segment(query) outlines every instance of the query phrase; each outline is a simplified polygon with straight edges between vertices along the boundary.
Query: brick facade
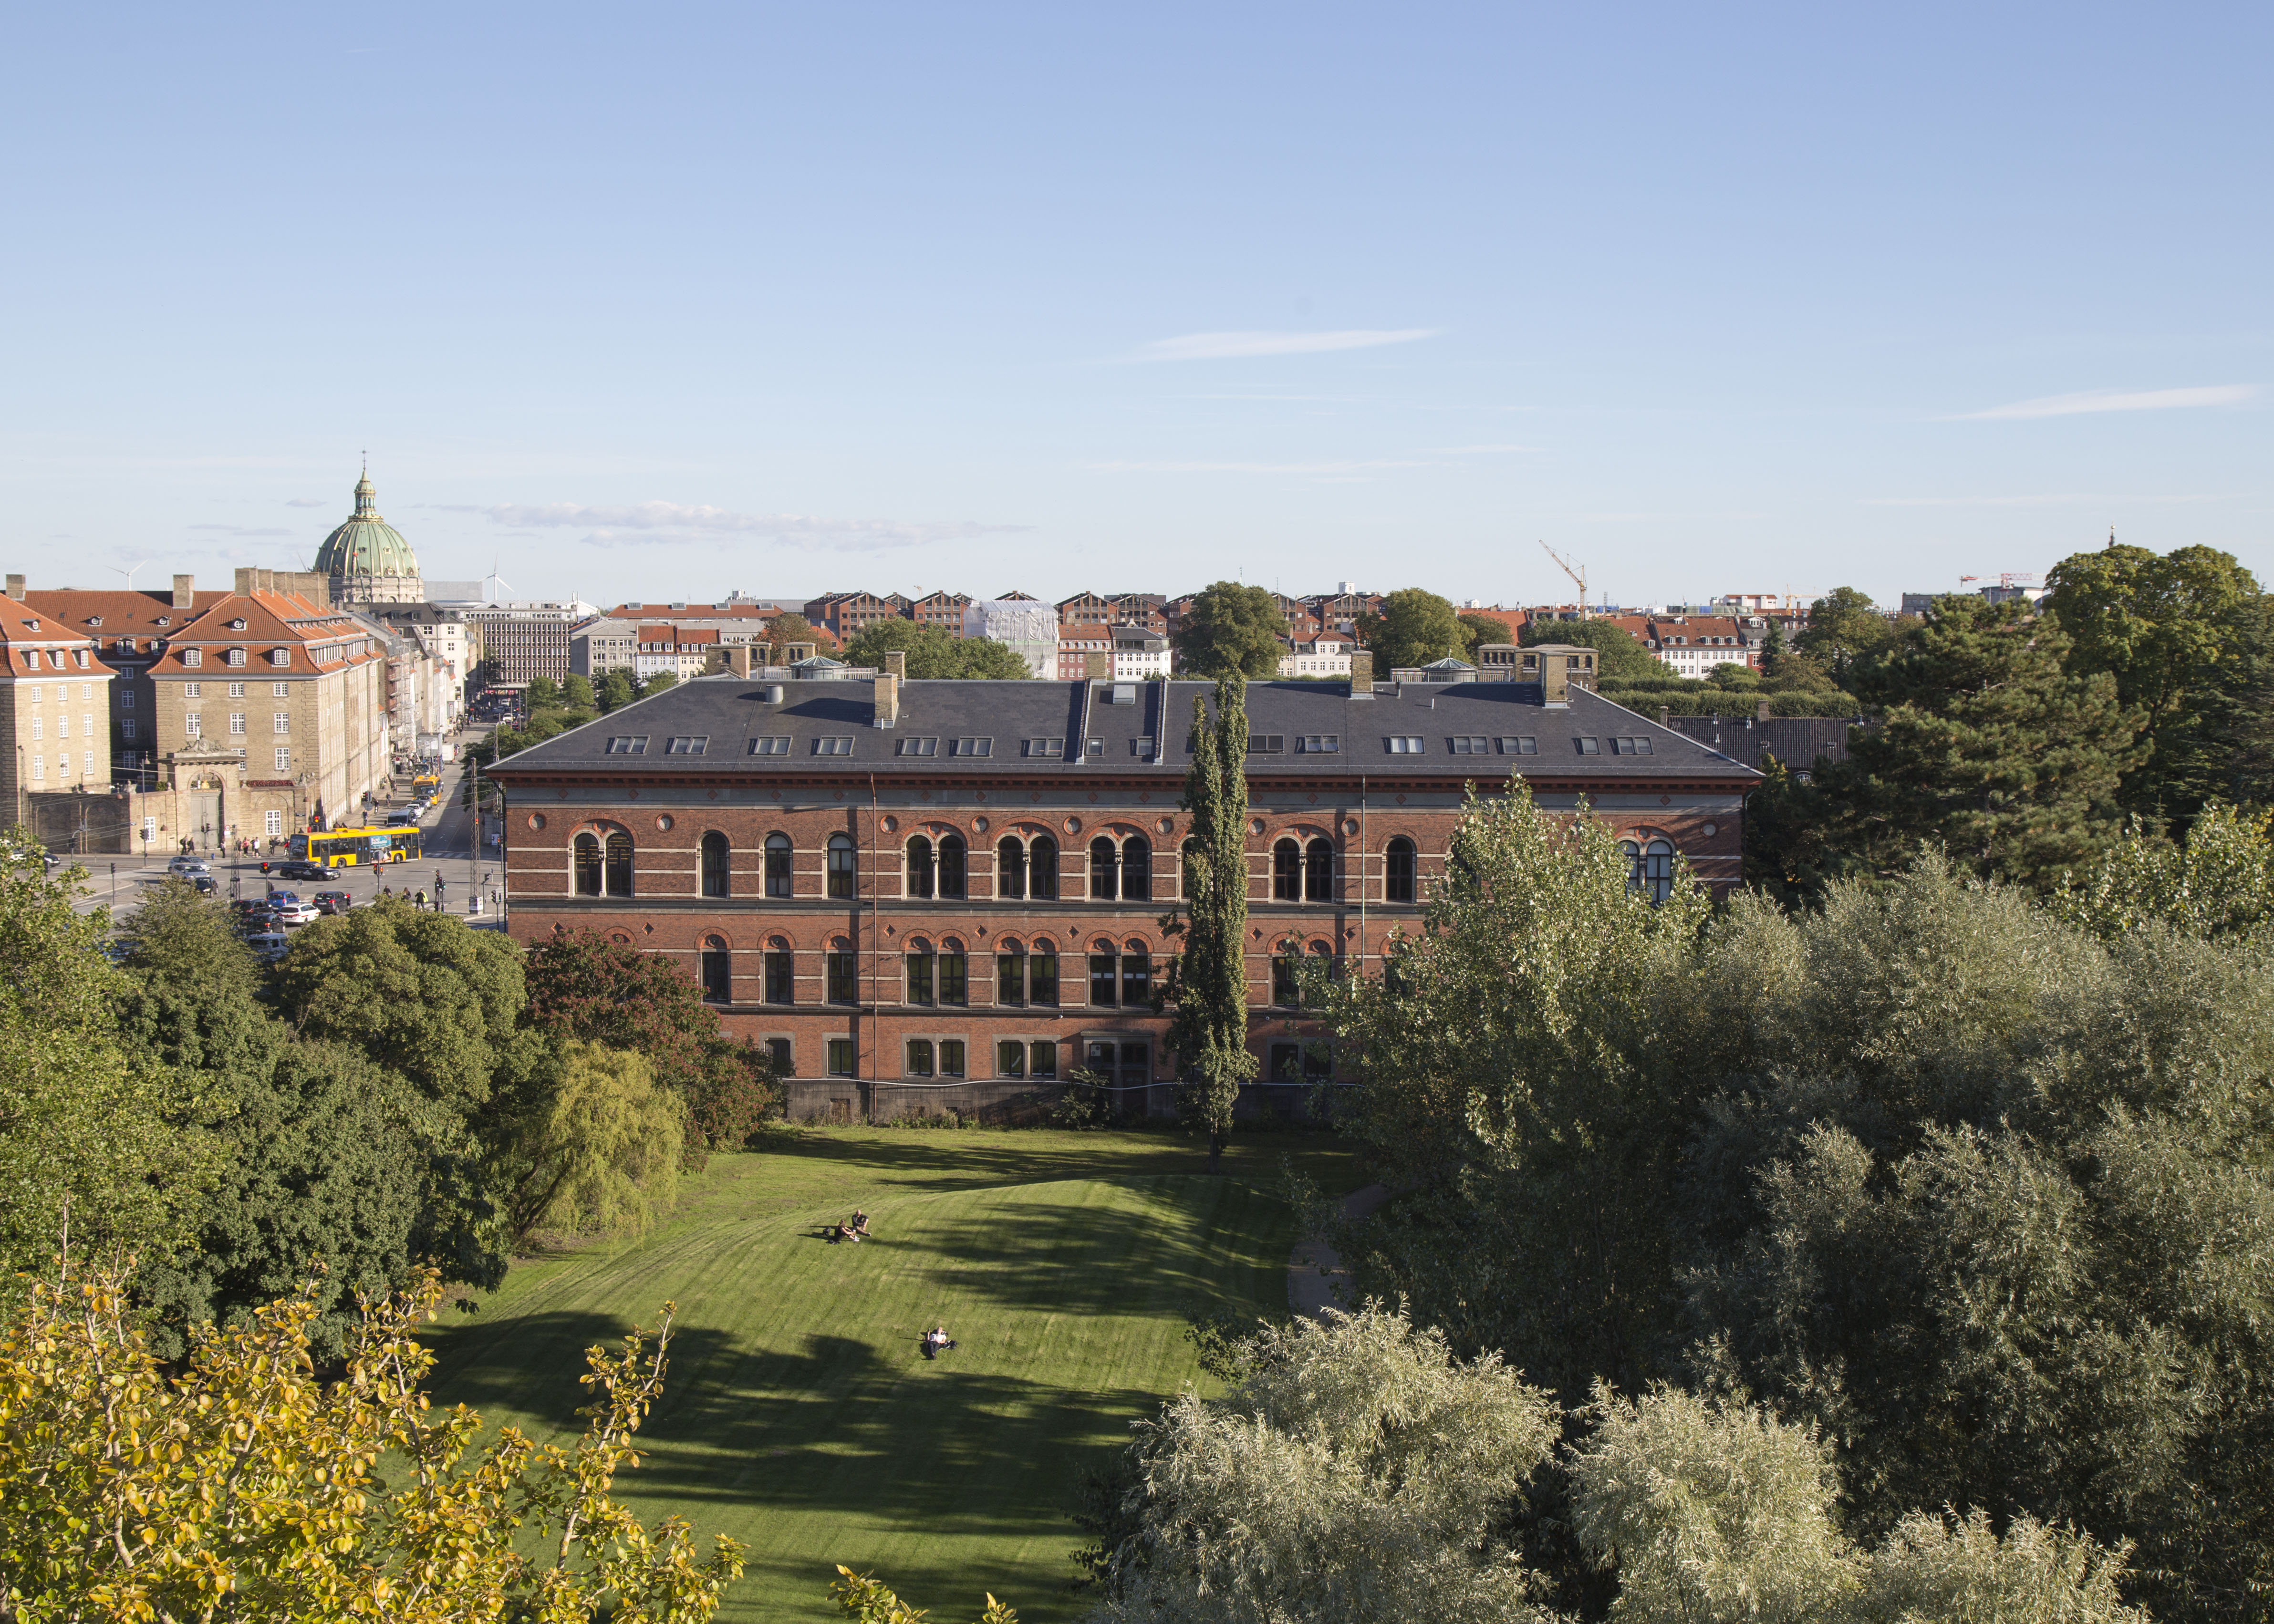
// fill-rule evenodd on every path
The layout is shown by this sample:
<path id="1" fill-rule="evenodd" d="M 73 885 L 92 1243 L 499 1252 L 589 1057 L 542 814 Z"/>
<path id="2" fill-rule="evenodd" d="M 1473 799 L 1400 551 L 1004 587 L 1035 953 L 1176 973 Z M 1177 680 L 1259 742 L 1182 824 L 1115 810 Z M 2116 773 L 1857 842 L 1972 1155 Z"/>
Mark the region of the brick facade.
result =
<path id="1" fill-rule="evenodd" d="M 879 1113 L 953 1086 L 1031 1084 L 1042 1059 L 1058 1079 L 1080 1066 L 1113 1074 L 1128 1104 L 1168 1109 L 1177 1067 L 1149 998 L 1174 948 L 1160 924 L 1178 897 L 1187 819 L 1178 809 L 1194 684 L 1148 684 L 1118 706 L 1111 683 L 916 683 L 811 681 L 759 686 L 729 676 L 690 683 L 499 763 L 493 776 L 508 794 L 507 879 L 511 932 L 526 943 L 577 926 L 675 959 L 711 989 L 730 1033 L 787 1045 L 791 1071 L 818 1083 L 799 1097 Z M 1337 684 L 1250 685 L 1251 726 L 1268 751 L 1252 756 L 1249 855 L 1251 1036 L 1268 1079 L 1299 1095 L 1308 1031 L 1275 1002 L 1273 955 L 1290 949 L 1371 972 L 1392 932 L 1412 929 L 1457 823 L 1466 784 L 1492 793 L 1518 768 L 1547 808 L 1570 809 L 1581 794 L 1642 849 L 1660 841 L 1719 886 L 1737 878 L 1742 797 L 1758 776 L 1589 693 L 1543 707 L 1539 687 L 1462 684 L 1466 693 L 1350 695 Z M 1056 958 L 1056 1002 L 1034 998 L 1037 954 Z M 1015 876 L 1039 853 L 1055 883 L 1052 898 Z M 1507 743 L 1487 762 L 1450 755 L 1454 738 Z M 1022 966 L 1023 1003 L 1006 1003 L 1005 961 Z M 1577 725 L 1601 753 L 1558 752 Z M 1385 756 L 1390 738 L 1422 740 L 1419 755 Z M 955 760 L 953 747 L 985 738 L 987 756 Z M 1612 750 L 1645 734 L 1657 746 L 1647 757 Z M 643 755 L 610 754 L 609 740 L 645 739 Z M 1077 741 L 1058 757 L 1029 752 L 1060 737 Z M 783 739 L 780 750 L 753 755 L 758 738 Z M 960 844 L 960 883 L 942 865 Z M 959 1043 L 961 1079 L 942 1075 Z M 1442 732 L 1491 724 L 1507 734 Z M 701 738 L 700 756 L 672 748 Z"/>

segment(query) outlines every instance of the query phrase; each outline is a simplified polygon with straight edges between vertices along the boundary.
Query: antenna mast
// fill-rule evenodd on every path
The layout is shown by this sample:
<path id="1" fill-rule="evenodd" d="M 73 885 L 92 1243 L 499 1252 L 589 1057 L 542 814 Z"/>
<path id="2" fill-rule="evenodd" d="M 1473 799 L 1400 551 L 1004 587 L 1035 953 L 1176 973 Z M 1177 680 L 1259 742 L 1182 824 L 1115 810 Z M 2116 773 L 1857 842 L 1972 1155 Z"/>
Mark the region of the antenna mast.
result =
<path id="1" fill-rule="evenodd" d="M 1541 539 L 1539 544 L 1547 554 L 1578 587 L 1579 596 L 1580 619 L 1584 621 L 1590 618 L 1587 602 L 1587 587 L 1584 565 L 1577 568 Z"/>

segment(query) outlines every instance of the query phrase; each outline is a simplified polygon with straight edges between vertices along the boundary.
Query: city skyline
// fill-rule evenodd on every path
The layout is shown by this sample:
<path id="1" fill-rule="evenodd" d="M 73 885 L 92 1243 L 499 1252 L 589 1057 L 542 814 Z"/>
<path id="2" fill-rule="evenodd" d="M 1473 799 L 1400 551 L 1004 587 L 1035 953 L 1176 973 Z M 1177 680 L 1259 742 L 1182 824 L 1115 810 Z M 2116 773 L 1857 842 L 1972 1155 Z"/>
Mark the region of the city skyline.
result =
<path id="1" fill-rule="evenodd" d="M 521 597 L 817 596 L 827 590 L 1183 590 L 1230 577 L 1299 595 L 1344 579 L 1504 603 L 1568 598 L 1544 538 L 1620 604 L 1858 584 L 1879 599 L 2051 563 L 2105 539 L 2217 546 L 2274 574 L 2274 490 L 2267 476 L 2266 113 L 2248 79 L 2273 24 L 2243 10 L 1912 11 L 1900 20 L 1414 11 L 1147 14 L 683 11 L 629 27 L 597 11 L 459 14 L 415 7 L 388 15 L 32 16 L 6 67 L 15 220 L 38 249 L 0 264 L 17 323 L 0 440 L 17 568 L 56 584 L 304 565 L 347 510 L 360 455 L 431 578 L 503 577 Z"/>

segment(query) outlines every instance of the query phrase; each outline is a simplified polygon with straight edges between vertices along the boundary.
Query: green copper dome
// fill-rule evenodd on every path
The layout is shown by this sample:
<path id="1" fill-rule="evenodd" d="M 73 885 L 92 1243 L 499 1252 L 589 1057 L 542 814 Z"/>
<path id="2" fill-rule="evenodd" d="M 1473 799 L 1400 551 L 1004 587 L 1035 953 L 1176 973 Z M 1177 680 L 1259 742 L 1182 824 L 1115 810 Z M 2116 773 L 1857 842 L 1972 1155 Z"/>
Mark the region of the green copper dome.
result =
<path id="1" fill-rule="evenodd" d="M 408 541 L 382 518 L 375 508 L 375 490 L 365 471 L 355 488 L 354 515 L 330 533 L 319 550 L 314 570 L 339 580 L 377 578 L 418 578 L 418 565 Z"/>

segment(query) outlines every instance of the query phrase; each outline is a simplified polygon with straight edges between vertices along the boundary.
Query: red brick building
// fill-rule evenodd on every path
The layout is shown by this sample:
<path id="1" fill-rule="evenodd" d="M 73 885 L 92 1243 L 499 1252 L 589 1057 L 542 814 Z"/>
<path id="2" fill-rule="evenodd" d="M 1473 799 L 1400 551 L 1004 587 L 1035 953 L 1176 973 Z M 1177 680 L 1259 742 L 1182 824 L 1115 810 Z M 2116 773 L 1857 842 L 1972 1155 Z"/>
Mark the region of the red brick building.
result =
<path id="1" fill-rule="evenodd" d="M 702 982 L 731 1032 L 772 1046 L 790 1075 L 793 1114 L 874 1118 L 949 1102 L 963 1109 L 1026 1093 L 1081 1067 L 1115 1079 L 1126 1104 L 1168 1109 L 1177 1067 L 1151 997 L 1174 945 L 1159 927 L 1178 896 L 1187 819 L 1178 811 L 1196 682 L 904 682 L 889 671 L 869 680 L 772 681 L 729 674 L 685 683 L 501 762 L 492 776 L 508 792 L 509 928 L 526 943 L 577 926 L 676 959 Z M 1548 808 L 1570 808 L 1582 795 L 1632 844 L 1638 885 L 1669 884 L 1676 853 L 1717 888 L 1738 880 L 1742 801 L 1758 774 L 1568 681 L 1560 660 L 1585 680 L 1591 651 L 1527 650 L 1538 666 L 1512 681 L 1250 683 L 1250 979 L 1261 1103 L 1289 1107 L 1334 1060 L 1294 1023 L 1278 959 L 1298 952 L 1371 972 L 1391 932 L 1414 928 L 1471 782 L 1490 793 L 1518 772 Z"/>

